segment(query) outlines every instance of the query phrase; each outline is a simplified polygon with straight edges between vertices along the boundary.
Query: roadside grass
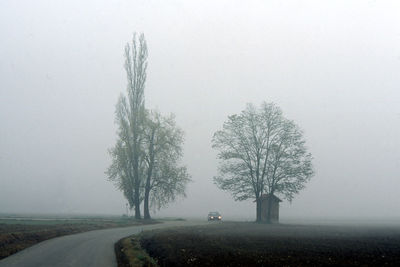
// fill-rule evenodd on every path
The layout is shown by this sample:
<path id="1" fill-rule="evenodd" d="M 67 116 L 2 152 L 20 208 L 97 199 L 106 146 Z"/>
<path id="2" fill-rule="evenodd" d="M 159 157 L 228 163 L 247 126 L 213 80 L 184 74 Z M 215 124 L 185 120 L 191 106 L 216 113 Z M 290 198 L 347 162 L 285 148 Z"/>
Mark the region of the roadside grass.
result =
<path id="1" fill-rule="evenodd" d="M 156 218 L 156 220 L 167 221 L 186 221 L 186 219 L 185 218 L 177 217 L 163 217 L 159 218 Z"/>
<path id="2" fill-rule="evenodd" d="M 72 216 L 68 217 L 52 216 L 47 216 L 43 217 L 35 216 L 30 217 L 26 216 L 0 216 L 0 224 L 11 224 L 34 225 L 45 225 L 68 224 L 104 224 L 108 223 L 120 225 L 131 225 L 136 222 L 140 223 L 141 225 L 142 221 L 137 221 L 136 220 L 131 217 L 123 216 L 107 216 L 103 217 L 95 216 Z"/>
<path id="3" fill-rule="evenodd" d="M 144 266 L 149 267 L 158 266 L 155 260 L 148 255 L 146 251 L 142 249 L 139 241 L 140 239 L 140 235 L 134 235 L 127 237 L 120 240 L 115 244 L 115 251 L 118 263 L 118 267 L 142 267 Z"/>
<path id="4" fill-rule="evenodd" d="M 58 218 L 38 218 L 4 218 L 0 219 L 0 259 L 4 258 L 30 246 L 45 240 L 65 235 L 74 234 L 93 230 L 97 230 L 109 228 L 134 226 L 137 225 L 158 223 L 161 221 L 153 220 L 135 220 L 130 218 L 120 217 L 111 218 L 107 217 L 103 218 L 99 217 L 93 218 L 70 218 L 66 219 Z"/>

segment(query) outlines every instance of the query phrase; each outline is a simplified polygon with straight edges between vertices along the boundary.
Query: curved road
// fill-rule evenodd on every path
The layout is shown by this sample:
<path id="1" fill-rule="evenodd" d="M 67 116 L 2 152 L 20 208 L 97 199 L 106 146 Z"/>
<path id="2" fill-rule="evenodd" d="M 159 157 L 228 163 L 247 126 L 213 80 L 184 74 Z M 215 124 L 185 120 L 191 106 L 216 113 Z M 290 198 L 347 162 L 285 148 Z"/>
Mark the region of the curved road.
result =
<path id="1" fill-rule="evenodd" d="M 77 234 L 64 236 L 44 241 L 8 257 L 0 261 L 0 267 L 19 266 L 17 267 L 56 266 L 77 266 L 88 267 L 92 266 L 101 267 L 117 266 L 114 250 L 114 244 L 121 238 L 146 230 L 176 226 L 187 226 L 201 224 L 201 222 L 173 221 L 175 222 L 167 222 L 160 224 L 135 226 L 129 227 L 98 230 Z"/>

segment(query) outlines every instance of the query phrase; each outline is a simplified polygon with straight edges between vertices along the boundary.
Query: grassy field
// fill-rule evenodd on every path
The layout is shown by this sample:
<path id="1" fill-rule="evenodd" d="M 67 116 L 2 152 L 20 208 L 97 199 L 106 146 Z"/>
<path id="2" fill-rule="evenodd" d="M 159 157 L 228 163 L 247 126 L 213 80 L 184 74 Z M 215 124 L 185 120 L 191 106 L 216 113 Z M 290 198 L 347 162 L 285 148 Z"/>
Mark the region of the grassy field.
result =
<path id="1" fill-rule="evenodd" d="M 146 250 L 148 254 L 156 260 L 160 266 L 297 266 L 400 266 L 400 226 L 383 227 L 373 226 L 339 226 L 297 225 L 268 225 L 248 223 L 221 222 L 223 223 L 211 223 L 205 226 L 173 228 L 143 232 L 140 238 L 140 245 Z"/>
<path id="2" fill-rule="evenodd" d="M 0 219 L 0 259 L 4 258 L 23 249 L 45 240 L 59 236 L 78 233 L 93 230 L 117 227 L 131 226 L 146 223 L 155 223 L 155 221 L 137 221 L 121 217 L 82 217 L 70 217 L 66 218 L 58 217 L 48 217 L 44 218 L 36 217 L 24 217 L 6 216 Z"/>

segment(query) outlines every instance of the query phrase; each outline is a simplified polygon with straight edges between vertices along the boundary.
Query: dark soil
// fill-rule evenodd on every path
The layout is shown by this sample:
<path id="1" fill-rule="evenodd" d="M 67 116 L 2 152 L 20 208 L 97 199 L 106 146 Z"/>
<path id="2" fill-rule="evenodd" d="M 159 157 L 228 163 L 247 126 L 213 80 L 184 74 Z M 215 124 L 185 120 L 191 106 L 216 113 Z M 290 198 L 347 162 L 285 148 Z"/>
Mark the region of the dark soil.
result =
<path id="1" fill-rule="evenodd" d="M 296 266 L 400 266 L 400 227 L 381 227 L 319 226 L 285 225 L 267 225 L 251 223 L 211 223 L 210 225 L 198 227 L 185 227 L 152 231 L 143 233 L 140 242 L 150 256 L 157 260 L 160 266 Z"/>

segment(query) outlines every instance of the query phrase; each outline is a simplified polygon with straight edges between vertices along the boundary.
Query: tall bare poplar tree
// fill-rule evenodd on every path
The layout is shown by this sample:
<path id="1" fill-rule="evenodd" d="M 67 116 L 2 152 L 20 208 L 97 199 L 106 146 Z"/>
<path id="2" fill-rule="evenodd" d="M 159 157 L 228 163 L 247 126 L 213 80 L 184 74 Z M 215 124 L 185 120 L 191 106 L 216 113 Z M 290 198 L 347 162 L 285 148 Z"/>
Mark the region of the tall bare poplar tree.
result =
<path id="1" fill-rule="evenodd" d="M 231 192 L 235 200 L 256 199 L 256 221 L 261 221 L 261 197 L 264 193 L 271 196 L 276 193 L 291 201 L 300 190 L 304 188 L 305 184 L 313 175 L 312 160 L 311 154 L 307 152 L 301 130 L 294 123 L 283 116 L 280 108 L 274 104 L 264 102 L 258 110 L 253 104 L 248 104 L 245 110 L 238 115 L 229 116 L 227 121 L 223 124 L 223 129 L 215 133 L 212 140 L 213 148 L 219 150 L 218 158 L 220 158 L 219 175 L 214 177 L 214 181 L 219 188 Z M 270 212 L 266 220 L 270 222 Z"/>
<path id="2" fill-rule="evenodd" d="M 142 181 L 141 168 L 143 161 L 141 150 L 141 143 L 143 139 L 143 128 L 145 108 L 144 95 L 145 81 L 146 83 L 147 58 L 148 54 L 146 41 L 143 33 L 138 38 L 134 33 L 132 43 L 125 46 L 125 68 L 127 76 L 127 96 L 121 95 L 116 108 L 116 122 L 119 127 L 118 132 L 119 139 L 115 147 L 110 150 L 113 162 L 107 171 L 110 180 L 115 181 L 117 186 L 122 190 L 130 203 L 131 207 L 135 209 L 135 218 L 140 220 L 141 186 Z"/>
<path id="3" fill-rule="evenodd" d="M 179 195 L 185 196 L 186 185 L 190 180 L 186 167 L 180 165 L 180 160 L 182 156 L 183 132 L 177 127 L 173 116 L 164 117 L 157 112 L 145 110 L 144 91 L 146 79 L 147 59 L 147 45 L 143 34 L 138 38 L 134 35 L 132 43 L 125 46 L 125 68 L 127 75 L 127 96 L 121 94 L 116 107 L 116 123 L 118 127 L 118 138 L 115 146 L 109 151 L 112 158 L 112 163 L 106 172 L 109 180 L 113 181 L 117 188 L 122 191 L 129 204 L 131 209 L 135 208 L 135 219 L 141 219 L 140 204 L 144 200 L 144 219 L 150 219 L 150 206 L 159 208 L 174 200 Z"/>

